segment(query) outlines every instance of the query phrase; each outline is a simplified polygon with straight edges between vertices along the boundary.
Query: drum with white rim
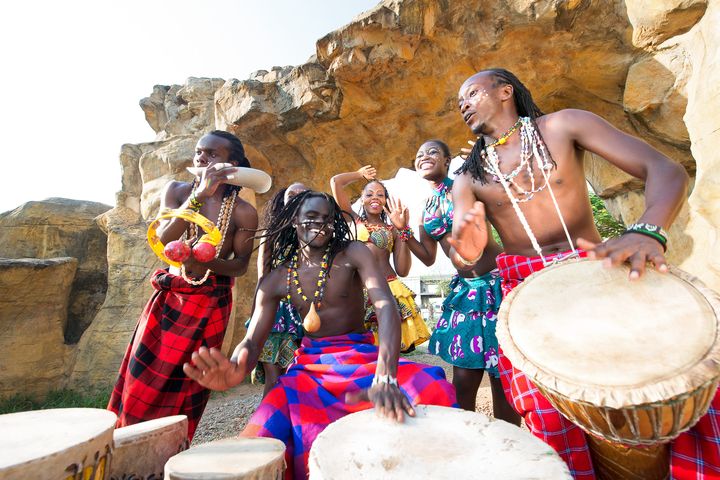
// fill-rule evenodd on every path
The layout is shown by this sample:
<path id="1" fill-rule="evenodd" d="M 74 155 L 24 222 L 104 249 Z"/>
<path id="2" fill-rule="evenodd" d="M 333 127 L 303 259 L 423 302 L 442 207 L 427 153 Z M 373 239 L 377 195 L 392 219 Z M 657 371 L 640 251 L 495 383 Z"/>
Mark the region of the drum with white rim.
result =
<path id="1" fill-rule="evenodd" d="M 68 408 L 31 411 L 0 415 L 0 477 L 4 480 L 25 480 L 34 478 L 48 480 L 105 480 L 112 452 L 112 434 L 117 415 L 107 410 L 87 408 Z"/>
<path id="2" fill-rule="evenodd" d="M 669 441 L 693 426 L 707 410 L 720 382 L 720 347 L 718 321 L 720 317 L 720 298 L 691 275 L 672 267 L 669 274 L 661 274 L 649 268 L 641 279 L 629 281 L 629 267 L 605 268 L 600 261 L 570 260 L 534 273 L 508 295 L 501 305 L 496 333 L 503 352 L 516 369 L 524 372 L 559 411 L 590 434 L 622 445 L 653 447 L 667 470 L 667 448 L 657 444 Z M 618 445 L 620 462 L 632 461 L 632 451 Z M 648 450 L 637 450 L 646 458 Z"/>
<path id="3" fill-rule="evenodd" d="M 351 414 L 331 424 L 317 437 L 310 451 L 309 474 L 311 480 L 368 479 L 396 479 L 425 478 L 454 480 L 488 478 L 496 478 L 505 480 L 554 479 L 572 479 L 566 465 L 552 448 L 526 431 L 504 421 L 491 419 L 483 414 L 445 407 L 418 405 L 415 417 L 406 417 L 403 423 L 377 417 L 372 409 Z"/>
<path id="4" fill-rule="evenodd" d="M 163 476 L 165 464 L 170 458 L 188 447 L 187 435 L 188 425 L 187 417 L 183 415 L 175 415 L 147 421 L 117 429 L 113 432 L 114 448 L 113 458 L 110 467 L 110 480 L 140 479 L 159 479 Z"/>
<path id="5" fill-rule="evenodd" d="M 240 437 L 228 439 L 219 440 L 192 447 L 172 457 L 165 465 L 165 480 L 208 480 L 212 479 L 235 480 L 282 480 L 286 467 L 284 458 L 285 446 L 281 441 L 270 438 L 249 438 Z"/>

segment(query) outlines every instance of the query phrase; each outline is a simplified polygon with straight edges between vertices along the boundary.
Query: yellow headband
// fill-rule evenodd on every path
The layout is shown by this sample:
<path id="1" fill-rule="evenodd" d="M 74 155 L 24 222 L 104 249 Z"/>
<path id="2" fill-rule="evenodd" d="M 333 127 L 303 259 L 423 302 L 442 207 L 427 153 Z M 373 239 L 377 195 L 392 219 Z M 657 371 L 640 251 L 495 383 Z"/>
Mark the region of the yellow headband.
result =
<path id="1" fill-rule="evenodd" d="M 159 258 L 170 265 L 180 267 L 183 263 L 173 261 L 167 258 L 164 253 L 165 246 L 157 235 L 156 230 L 160 220 L 170 218 L 181 218 L 190 222 L 194 223 L 207 233 L 200 238 L 198 242 L 205 242 L 217 247 L 221 239 L 222 235 L 213 222 L 208 219 L 197 212 L 187 209 L 164 209 L 158 216 L 148 227 L 147 237 L 150 247 Z"/>

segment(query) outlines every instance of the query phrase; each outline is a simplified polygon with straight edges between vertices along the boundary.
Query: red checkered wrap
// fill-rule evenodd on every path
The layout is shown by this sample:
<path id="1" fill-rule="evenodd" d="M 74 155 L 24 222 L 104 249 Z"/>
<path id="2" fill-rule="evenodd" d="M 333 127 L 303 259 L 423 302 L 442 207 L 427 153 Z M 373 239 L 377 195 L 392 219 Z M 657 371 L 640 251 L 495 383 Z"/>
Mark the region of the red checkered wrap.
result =
<path id="1" fill-rule="evenodd" d="M 555 449 L 567 464 L 570 471 L 575 479 L 594 479 L 595 475 L 585 433 L 556 410 L 524 373 L 514 368 L 500 348 L 498 367 L 502 384 L 509 402 L 524 419 L 526 424 L 532 433 Z M 496 259 L 498 268 L 503 280 L 503 295 L 506 295 L 529 275 L 544 268 L 542 259 L 538 257 L 527 257 L 515 255 L 500 254 Z M 567 255 L 569 251 L 544 257 L 549 260 L 555 257 Z"/>
<path id="2" fill-rule="evenodd" d="M 301 348 L 296 351 L 295 361 L 263 400 L 243 432 L 242 436 L 257 436 L 277 438 L 286 444 L 287 479 L 306 479 L 310 449 L 315 439 L 330 423 L 351 413 L 372 408 L 372 404 L 368 402 L 349 404 L 345 402 L 345 394 L 370 387 L 377 366 L 378 348 L 373 343 L 372 333 L 326 337 L 321 339 L 303 338 Z M 401 358 L 398 365 L 397 378 L 401 390 L 413 405 L 422 404 L 457 407 L 454 387 L 446 379 L 442 368 L 409 362 Z"/>
<path id="3" fill-rule="evenodd" d="M 209 397 L 209 391 L 187 377 L 182 369 L 183 363 L 191 361 L 191 354 L 202 346 L 209 348 L 221 346 L 227 325 L 232 305 L 231 291 L 233 280 L 228 277 L 211 275 L 203 285 L 195 286 L 188 284 L 182 277 L 173 275 L 164 270 L 157 270 L 150 280 L 155 290 L 140 318 L 121 365 L 118 378 L 107 408 L 118 415 L 117 428 L 165 416 L 183 414 L 188 416 L 188 439 L 191 441 Z"/>

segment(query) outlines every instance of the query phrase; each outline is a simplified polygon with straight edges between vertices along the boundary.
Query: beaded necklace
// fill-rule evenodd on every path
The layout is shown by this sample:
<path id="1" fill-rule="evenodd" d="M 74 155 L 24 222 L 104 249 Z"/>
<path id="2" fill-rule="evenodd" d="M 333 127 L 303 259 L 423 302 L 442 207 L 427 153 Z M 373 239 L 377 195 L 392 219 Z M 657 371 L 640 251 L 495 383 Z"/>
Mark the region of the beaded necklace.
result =
<path id="1" fill-rule="evenodd" d="M 318 274 L 317 286 L 310 305 L 310 309 L 303 321 L 303 325 L 306 330 L 312 333 L 318 330 L 320 326 L 320 320 L 316 310 L 321 308 L 328 274 L 328 263 L 330 251 L 329 245 L 324 254 L 320 264 L 320 270 Z M 308 302 L 308 297 L 304 293 L 299 281 L 299 275 L 297 269 L 299 260 L 297 250 L 291 258 L 287 271 L 287 290 L 286 299 L 288 303 L 292 303 L 292 297 L 291 293 L 293 286 L 298 294 L 304 302 Z"/>
<path id="2" fill-rule="evenodd" d="M 492 174 L 495 181 L 501 183 L 534 249 L 541 258 L 545 266 L 567 258 L 578 256 L 579 254 L 575 248 L 553 191 L 550 185 L 550 178 L 553 165 L 546 147 L 538 131 L 529 117 L 520 117 L 518 121 L 504 136 L 504 142 L 497 141 L 487 147 L 480 153 L 488 170 Z M 546 261 L 540 246 L 518 204 L 532 199 L 535 194 L 547 188 L 548 190 L 570 246 L 571 253 L 562 258 L 557 257 L 550 262 Z M 499 161 L 495 146 L 504 144 L 515 129 L 520 122 L 521 149 L 519 166 L 506 175 L 500 170 Z M 526 170 L 530 179 L 530 189 L 526 190 L 515 182 L 514 178 L 522 169 Z M 536 188 L 532 167 L 533 158 L 540 171 L 545 183 Z M 516 197 L 513 193 L 513 189 L 520 194 L 521 198 Z"/>
<path id="3" fill-rule="evenodd" d="M 219 257 L 225 240 L 227 231 L 230 223 L 230 218 L 237 196 L 237 190 L 233 190 L 231 194 L 224 197 L 219 211 L 218 218 L 216 223 L 221 232 L 221 239 L 216 248 L 215 260 Z M 199 280 L 195 280 L 187 276 L 184 264 L 180 268 L 182 278 L 188 283 L 195 286 L 203 284 L 209 277 L 211 270 L 207 269 L 204 276 Z M 183 239 L 192 238 L 196 238 L 196 243 L 199 239 L 198 232 L 198 228 L 196 224 L 190 222 L 189 229 L 189 238 L 187 230 L 183 235 Z M 191 196 L 194 196 L 195 190 L 197 186 L 194 181 Z"/>

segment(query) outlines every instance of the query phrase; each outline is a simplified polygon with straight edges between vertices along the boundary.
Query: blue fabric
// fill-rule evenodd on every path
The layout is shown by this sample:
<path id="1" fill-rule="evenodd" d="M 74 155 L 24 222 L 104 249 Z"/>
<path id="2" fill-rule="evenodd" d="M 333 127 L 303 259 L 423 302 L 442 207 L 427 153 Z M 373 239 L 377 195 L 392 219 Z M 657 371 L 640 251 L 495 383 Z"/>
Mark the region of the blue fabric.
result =
<path id="1" fill-rule="evenodd" d="M 453 214 L 453 205 L 449 195 L 454 181 L 446 177 L 441 184 L 435 189 L 432 196 L 427 200 L 423 216 L 423 225 L 425 230 L 434 240 L 439 241 L 441 238 L 452 230 Z"/>

